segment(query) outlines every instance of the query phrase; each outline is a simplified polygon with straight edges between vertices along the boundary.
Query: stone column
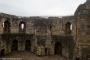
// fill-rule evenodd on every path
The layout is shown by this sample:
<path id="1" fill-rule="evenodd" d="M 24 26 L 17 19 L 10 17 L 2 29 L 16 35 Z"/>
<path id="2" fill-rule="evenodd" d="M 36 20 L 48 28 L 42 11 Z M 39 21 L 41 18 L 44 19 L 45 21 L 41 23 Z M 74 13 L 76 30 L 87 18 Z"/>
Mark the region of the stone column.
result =
<path id="1" fill-rule="evenodd" d="M 6 54 L 10 53 L 11 51 L 12 42 L 9 40 L 10 42 L 5 41 L 3 44 L 5 44 L 3 46 L 5 49 Z"/>
<path id="2" fill-rule="evenodd" d="M 50 55 L 54 55 L 54 47 L 55 46 L 51 45 L 50 50 Z"/>
<path id="3" fill-rule="evenodd" d="M 8 53 L 12 52 L 11 51 L 12 42 L 10 42 L 7 47 L 8 47 Z"/>
<path id="4" fill-rule="evenodd" d="M 47 55 L 54 55 L 54 47 L 52 43 L 51 32 L 48 27 L 47 29 L 47 34 L 46 43 Z"/>
<path id="5" fill-rule="evenodd" d="M 18 41 L 18 51 L 24 51 L 25 49 L 25 42 L 23 41 Z"/>
<path id="6" fill-rule="evenodd" d="M 64 47 L 63 49 L 62 47 L 62 55 L 66 58 L 68 59 L 69 57 L 69 52 L 68 48 Z"/>

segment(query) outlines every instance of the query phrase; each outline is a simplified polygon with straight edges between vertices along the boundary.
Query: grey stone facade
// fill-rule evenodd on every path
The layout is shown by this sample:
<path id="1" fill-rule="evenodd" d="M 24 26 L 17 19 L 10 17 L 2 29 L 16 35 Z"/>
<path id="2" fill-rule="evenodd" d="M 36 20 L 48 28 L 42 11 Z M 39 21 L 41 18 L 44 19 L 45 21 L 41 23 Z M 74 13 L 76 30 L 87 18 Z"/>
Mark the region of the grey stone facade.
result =
<path id="1" fill-rule="evenodd" d="M 90 1 L 88 0 L 85 3 L 80 5 L 77 9 L 74 15 L 72 16 L 65 16 L 58 18 L 60 17 L 50 17 L 46 18 L 37 16 L 38 17 L 20 17 L 12 15 L 1 13 L 0 16 L 0 50 L 1 54 L 8 54 L 14 51 L 29 51 L 34 54 L 39 55 L 45 56 L 46 55 L 59 55 L 64 56 L 68 59 L 71 60 L 76 60 L 80 59 L 82 60 L 86 60 L 90 58 L 90 51 L 89 53 L 90 47 L 89 49 L 90 45 L 90 20 L 89 22 L 90 16 Z"/>

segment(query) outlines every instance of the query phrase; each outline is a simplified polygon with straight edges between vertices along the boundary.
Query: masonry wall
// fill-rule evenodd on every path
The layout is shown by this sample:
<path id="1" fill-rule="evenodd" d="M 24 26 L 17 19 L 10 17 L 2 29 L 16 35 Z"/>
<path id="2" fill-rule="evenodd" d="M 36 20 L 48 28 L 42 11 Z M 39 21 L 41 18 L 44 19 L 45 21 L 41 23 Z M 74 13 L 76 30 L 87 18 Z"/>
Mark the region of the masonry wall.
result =
<path id="1" fill-rule="evenodd" d="M 76 26 L 77 26 L 77 30 L 76 30 L 77 34 L 76 34 L 76 37 L 77 39 L 76 39 L 77 44 L 76 45 L 77 45 L 77 56 L 80 57 L 81 60 L 83 59 L 85 60 L 88 59 L 89 57 L 87 57 L 90 54 L 88 50 L 89 50 L 89 47 L 90 47 L 90 31 L 89 31 L 90 30 L 90 21 L 89 20 L 90 20 L 90 17 L 89 16 L 90 16 L 90 4 L 89 3 L 90 3 L 90 1 L 87 1 L 86 3 L 82 4 L 78 7 L 78 9 L 76 10 L 75 17 L 76 17 L 76 22 L 77 22 L 77 25 Z M 88 52 L 88 53 L 87 52 Z M 83 56 L 84 55 L 84 56 Z"/>
<path id="2" fill-rule="evenodd" d="M 25 49 L 25 42 L 26 40 L 30 40 L 31 42 L 31 52 L 36 53 L 35 50 L 39 48 L 44 48 L 41 50 L 45 51 L 43 50 L 47 49 L 47 52 L 44 54 L 50 55 L 54 55 L 55 53 L 55 43 L 58 42 L 62 43 L 64 47 L 61 49 L 63 49 L 62 54 L 68 58 L 69 59 L 71 58 L 69 53 L 70 53 L 69 51 L 73 52 L 72 51 L 74 50 L 70 50 L 70 49 L 73 45 L 75 39 L 74 38 L 75 36 L 74 35 L 76 34 L 75 29 L 75 23 L 74 16 L 66 16 L 61 18 L 55 17 L 42 18 L 40 17 L 29 17 L 27 18 L 23 17 L 23 18 L 8 16 L 10 17 L 3 17 L 3 19 L 1 19 L 1 30 L 0 28 L 1 32 L 1 36 L 3 33 L 3 29 L 2 25 L 4 21 L 8 18 L 9 18 L 9 21 L 11 25 L 10 30 L 11 28 L 11 32 L 10 32 L 12 36 L 11 38 L 9 34 L 8 37 L 10 38 L 5 39 L 1 39 L 0 41 L 4 40 L 3 44 L 4 42 L 5 44 L 3 45 L 7 47 L 3 48 L 5 47 L 1 47 L 1 48 L 6 50 L 7 53 L 11 53 L 12 51 L 11 52 L 12 41 L 16 39 L 18 42 L 18 51 L 24 51 Z M 19 24 L 22 20 L 23 21 L 26 23 L 26 30 L 25 34 L 32 35 L 32 38 L 26 37 L 22 36 L 22 38 L 19 31 Z M 64 33 L 66 32 L 65 28 L 66 30 L 66 26 L 67 22 L 70 22 L 72 26 L 73 27 L 69 27 L 71 28 L 71 33 L 69 34 Z M 43 45 L 38 45 L 38 41 L 40 41 L 40 44 L 43 44 L 44 41 L 45 45 L 45 46 Z M 72 41 L 71 42 L 73 41 L 73 43 L 69 43 L 71 44 L 71 47 L 69 44 L 68 42 Z M 56 39 L 53 39 L 53 35 L 55 38 Z M 60 37 L 62 38 L 57 38 Z M 62 39 L 65 38 L 67 39 Z M 70 47 L 69 49 L 69 45 Z M 66 44 L 68 45 L 65 45 Z"/>

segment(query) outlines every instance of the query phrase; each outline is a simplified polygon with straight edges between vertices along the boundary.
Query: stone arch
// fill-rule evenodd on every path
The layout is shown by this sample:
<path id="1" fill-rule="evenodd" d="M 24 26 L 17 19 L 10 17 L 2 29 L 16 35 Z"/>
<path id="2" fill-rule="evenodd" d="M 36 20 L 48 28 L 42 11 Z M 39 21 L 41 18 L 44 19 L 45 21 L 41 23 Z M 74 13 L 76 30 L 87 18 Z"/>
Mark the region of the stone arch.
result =
<path id="1" fill-rule="evenodd" d="M 25 45 L 25 50 L 27 51 L 31 51 L 31 41 L 30 40 L 26 40 Z"/>
<path id="2" fill-rule="evenodd" d="M 71 22 L 67 22 L 65 25 L 65 32 L 67 33 L 71 33 L 72 29 L 72 23 Z"/>
<path id="3" fill-rule="evenodd" d="M 13 40 L 12 43 L 11 47 L 11 51 L 17 51 L 18 49 L 18 40 Z"/>
<path id="4" fill-rule="evenodd" d="M 7 33 L 10 32 L 11 23 L 10 22 L 8 17 L 7 20 L 6 19 L 3 23 L 3 32 Z"/>
<path id="5" fill-rule="evenodd" d="M 54 53 L 56 55 L 62 55 L 62 44 L 59 42 L 55 42 Z"/>
<path id="6" fill-rule="evenodd" d="M 22 21 L 20 21 L 19 26 L 19 32 L 25 32 L 26 30 L 26 22 Z"/>

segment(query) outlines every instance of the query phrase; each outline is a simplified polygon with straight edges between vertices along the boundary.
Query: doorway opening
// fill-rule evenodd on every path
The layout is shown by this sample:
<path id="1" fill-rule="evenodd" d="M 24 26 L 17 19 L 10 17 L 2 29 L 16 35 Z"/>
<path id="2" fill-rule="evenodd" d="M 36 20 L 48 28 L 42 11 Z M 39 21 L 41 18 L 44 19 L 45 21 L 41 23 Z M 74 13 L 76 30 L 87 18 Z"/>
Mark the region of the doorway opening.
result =
<path id="1" fill-rule="evenodd" d="M 55 45 L 54 52 L 55 50 L 55 55 L 62 55 L 62 46 L 60 42 L 56 42 Z"/>
<path id="2" fill-rule="evenodd" d="M 15 39 L 12 43 L 11 51 L 12 50 L 13 51 L 17 51 L 18 49 L 18 41 L 16 40 Z"/>
<path id="3" fill-rule="evenodd" d="M 2 49 L 0 52 L 0 57 L 4 57 L 5 55 L 5 49 Z"/>
<path id="4" fill-rule="evenodd" d="M 31 44 L 30 40 L 26 40 L 25 45 L 25 50 L 27 51 L 31 51 Z"/>

